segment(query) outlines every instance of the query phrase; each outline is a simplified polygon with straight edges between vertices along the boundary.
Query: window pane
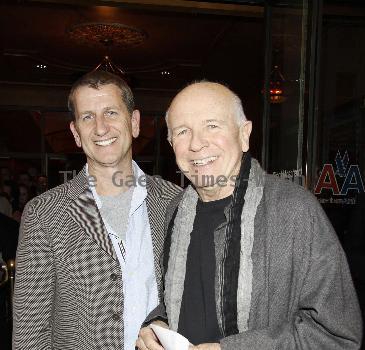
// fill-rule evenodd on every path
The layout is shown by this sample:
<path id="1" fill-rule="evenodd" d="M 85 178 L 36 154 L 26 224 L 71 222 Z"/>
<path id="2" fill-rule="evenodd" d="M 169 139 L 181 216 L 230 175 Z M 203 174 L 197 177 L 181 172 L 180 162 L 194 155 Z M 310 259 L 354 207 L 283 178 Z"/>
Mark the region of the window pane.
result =
<path id="1" fill-rule="evenodd" d="M 305 52 L 307 37 L 307 1 L 292 1 L 289 7 L 272 6 L 272 64 L 270 78 L 270 104 L 268 162 L 268 170 L 284 177 L 298 177 L 298 183 L 301 178 L 301 160 L 303 136 L 303 111 L 301 107 L 304 96 L 303 84 L 304 80 L 304 67 L 306 60 Z"/>
<path id="2" fill-rule="evenodd" d="M 45 128 L 44 132 L 45 140 L 45 148 L 47 153 L 69 153 L 80 152 L 80 149 L 76 145 L 71 132 L 69 126 L 71 119 L 69 113 L 65 112 L 44 112 L 45 124 Z"/>
<path id="3" fill-rule="evenodd" d="M 39 112 L 27 111 L 8 111 L 0 110 L 0 153 L 4 154 L 8 152 L 18 152 L 37 153 L 41 151 L 41 116 Z"/>

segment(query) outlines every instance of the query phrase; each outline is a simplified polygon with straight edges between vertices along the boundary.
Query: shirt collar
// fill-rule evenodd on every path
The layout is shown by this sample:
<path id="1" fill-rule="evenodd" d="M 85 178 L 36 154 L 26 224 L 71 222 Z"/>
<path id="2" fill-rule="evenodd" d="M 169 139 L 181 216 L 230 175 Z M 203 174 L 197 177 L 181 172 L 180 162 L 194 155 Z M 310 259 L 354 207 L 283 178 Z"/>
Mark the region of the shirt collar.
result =
<path id="1" fill-rule="evenodd" d="M 144 172 L 140 168 L 136 162 L 132 160 L 133 180 L 134 187 L 133 192 L 130 211 L 129 215 L 132 215 L 143 203 L 147 195 L 146 182 L 146 176 Z M 99 196 L 96 191 L 95 186 L 90 184 L 89 180 L 88 183 L 89 187 L 92 193 L 98 208 L 101 208 L 102 204 Z M 88 170 L 88 163 L 85 167 L 86 177 L 88 181 L 90 177 Z M 132 183 L 132 179 L 127 179 L 126 182 Z"/>

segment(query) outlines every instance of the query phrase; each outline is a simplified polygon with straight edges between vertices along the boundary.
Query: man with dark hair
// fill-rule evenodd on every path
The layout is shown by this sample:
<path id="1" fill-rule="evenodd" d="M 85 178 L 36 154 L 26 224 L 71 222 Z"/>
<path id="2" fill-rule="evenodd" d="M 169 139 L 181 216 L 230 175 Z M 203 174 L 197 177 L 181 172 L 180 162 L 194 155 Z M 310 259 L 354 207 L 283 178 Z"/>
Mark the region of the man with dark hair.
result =
<path id="1" fill-rule="evenodd" d="M 68 101 L 68 108 L 75 118 L 75 92 L 81 87 L 89 87 L 98 90 L 100 87 L 108 85 L 113 85 L 117 87 L 121 96 L 123 102 L 128 112 L 132 114 L 134 110 L 134 99 L 133 94 L 130 88 L 126 82 L 118 76 L 101 70 L 97 70 L 92 72 L 81 77 L 72 87 L 69 94 Z"/>
<path id="2" fill-rule="evenodd" d="M 84 168 L 74 179 L 35 198 L 28 203 L 23 214 L 18 247 L 14 303 L 13 350 L 59 349 L 66 350 L 120 349 L 129 350 L 133 348 L 141 324 L 149 312 L 156 307 L 161 299 L 161 271 L 158 263 L 163 244 L 163 220 L 170 200 L 180 191 L 178 187 L 159 178 L 145 175 L 132 159 L 132 139 L 139 135 L 140 113 L 135 109 L 131 90 L 121 78 L 107 72 L 95 71 L 86 75 L 76 82 L 70 92 L 69 105 L 75 119 L 69 124 L 77 146 L 82 148 L 87 158 L 87 163 Z"/>
<path id="3" fill-rule="evenodd" d="M 209 82 L 200 82 L 187 86 L 173 99 L 166 116 L 170 142 L 173 148 L 179 168 L 193 182 L 175 200 L 167 214 L 164 260 L 165 283 L 164 302 L 150 314 L 145 323 L 164 320 L 172 330 L 180 332 L 194 344 L 190 349 L 209 350 L 353 350 L 361 348 L 362 324 L 358 303 L 345 256 L 334 231 L 317 200 L 305 189 L 291 182 L 266 174 L 249 153 L 249 141 L 252 125 L 244 115 L 241 102 L 235 94 L 223 85 Z M 151 328 L 143 327 L 136 345 L 142 350 L 163 350 Z"/>

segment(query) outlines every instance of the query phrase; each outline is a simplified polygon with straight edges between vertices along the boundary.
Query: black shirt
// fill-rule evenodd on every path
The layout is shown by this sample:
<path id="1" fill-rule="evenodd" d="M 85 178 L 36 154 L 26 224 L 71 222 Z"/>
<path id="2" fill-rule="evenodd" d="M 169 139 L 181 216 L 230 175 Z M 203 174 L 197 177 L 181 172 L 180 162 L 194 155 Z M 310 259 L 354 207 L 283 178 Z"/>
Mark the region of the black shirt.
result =
<path id="1" fill-rule="evenodd" d="M 191 343 L 196 345 L 201 343 L 218 342 L 222 337 L 218 324 L 216 311 L 215 292 L 215 268 L 216 264 L 214 242 L 214 230 L 220 225 L 226 221 L 224 209 L 230 202 L 233 196 L 229 196 L 220 200 L 209 202 L 198 201 L 191 239 L 187 254 L 186 271 L 182 301 L 179 320 L 178 332 L 188 338 Z"/>

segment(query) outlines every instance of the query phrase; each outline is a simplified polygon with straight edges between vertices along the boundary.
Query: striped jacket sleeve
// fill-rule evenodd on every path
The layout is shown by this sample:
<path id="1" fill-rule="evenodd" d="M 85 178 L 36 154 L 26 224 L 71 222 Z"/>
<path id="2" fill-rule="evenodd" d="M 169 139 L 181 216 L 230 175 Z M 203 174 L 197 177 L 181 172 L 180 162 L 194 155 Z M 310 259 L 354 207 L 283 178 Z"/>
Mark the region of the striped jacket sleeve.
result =
<path id="1" fill-rule="evenodd" d="M 13 318 L 13 350 L 30 350 L 51 349 L 51 324 L 52 304 L 55 285 L 55 277 L 52 253 L 49 238 L 46 231 L 43 229 L 37 214 L 37 200 L 33 200 L 26 207 L 23 214 L 20 232 L 16 263 L 16 274 L 14 295 Z"/>

